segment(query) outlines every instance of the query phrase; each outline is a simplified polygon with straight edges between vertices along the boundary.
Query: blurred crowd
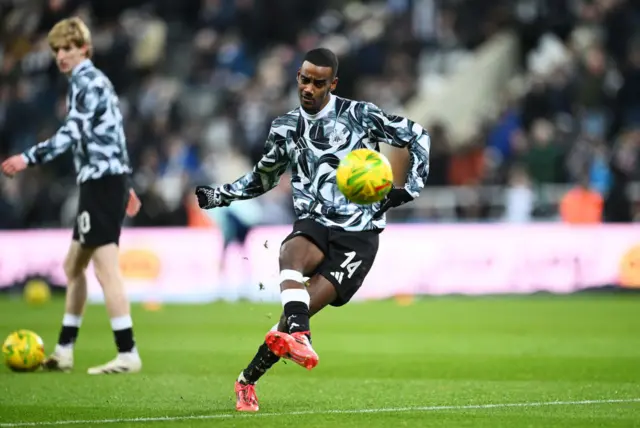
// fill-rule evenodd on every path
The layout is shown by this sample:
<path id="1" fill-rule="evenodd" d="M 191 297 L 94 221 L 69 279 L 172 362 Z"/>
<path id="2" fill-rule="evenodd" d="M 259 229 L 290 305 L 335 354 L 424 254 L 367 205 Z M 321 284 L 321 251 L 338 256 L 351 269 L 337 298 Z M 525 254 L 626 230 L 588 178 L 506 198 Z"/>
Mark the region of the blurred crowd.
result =
<path id="1" fill-rule="evenodd" d="M 0 159 L 50 137 L 64 119 L 66 79 L 58 75 L 46 42 L 46 32 L 59 18 L 80 15 L 92 28 L 96 64 L 111 78 L 121 98 L 136 188 L 143 202 L 143 212 L 129 223 L 134 226 L 208 225 L 212 221 L 195 206 L 191 190 L 196 183 L 229 182 L 249 170 L 260 155 L 271 119 L 296 106 L 295 73 L 304 52 L 320 45 L 333 49 L 340 59 L 338 95 L 371 101 L 392 112 L 415 96 L 422 73 L 450 73 L 450 68 L 423 70 L 421 59 L 436 52 L 471 52 L 502 29 L 516 30 L 522 49 L 522 80 L 498 96 L 504 99 L 501 114 L 484 124 L 470 141 L 452 143 L 446 128 L 455 124 L 428 123 L 433 145 L 429 186 L 463 186 L 470 191 L 462 196 L 452 219 L 469 220 L 499 218 L 522 222 L 559 213 L 561 206 L 541 204 L 537 186 L 548 183 L 576 183 L 580 189 L 600 195 L 608 220 L 631 221 L 634 211 L 625 186 L 638 175 L 637 151 L 640 144 L 640 62 L 640 10 L 629 0 L 370 0 L 180 0 L 5 0 L 0 5 Z M 12 180 L 0 179 L 0 228 L 68 227 L 74 220 L 77 197 L 70 153 L 42 168 L 34 169 Z M 255 202 L 241 205 L 231 217 L 234 223 L 268 224 L 292 222 L 291 200 L 286 176 L 278 187 Z M 487 206 L 479 189 L 489 184 L 506 185 L 505 210 L 497 214 Z M 409 210 L 397 220 L 435 218 L 443 214 L 430 210 Z"/>
<path id="2" fill-rule="evenodd" d="M 430 129 L 433 141 L 430 186 L 463 186 L 464 191 L 457 192 L 457 220 L 499 219 L 514 222 L 526 222 L 538 219 L 558 219 L 574 223 L 597 222 L 627 222 L 639 219 L 640 208 L 628 185 L 639 178 L 640 168 L 638 153 L 640 146 L 640 3 L 624 0 L 517 0 L 512 3 L 510 26 L 519 38 L 523 73 L 501 92 L 502 108 L 498 115 L 485 122 L 470 141 L 451 149 L 444 124 L 432 124 Z M 497 209 L 490 192 L 482 192 L 483 186 L 505 186 L 503 205 Z M 543 189 L 563 184 L 571 190 L 559 196 L 552 196 Z M 420 216 L 439 217 L 437 212 L 427 210 Z"/>

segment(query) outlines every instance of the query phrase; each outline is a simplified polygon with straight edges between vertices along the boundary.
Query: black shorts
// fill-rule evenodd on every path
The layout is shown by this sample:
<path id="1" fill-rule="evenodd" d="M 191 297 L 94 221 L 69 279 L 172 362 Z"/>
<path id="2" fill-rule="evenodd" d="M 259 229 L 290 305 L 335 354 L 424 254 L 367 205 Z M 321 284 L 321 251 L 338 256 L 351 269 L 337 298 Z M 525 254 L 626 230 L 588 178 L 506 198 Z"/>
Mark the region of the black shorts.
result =
<path id="1" fill-rule="evenodd" d="M 373 265 L 379 246 L 379 230 L 352 232 L 329 228 L 311 219 L 303 219 L 295 222 L 292 233 L 286 237 L 283 243 L 297 236 L 304 236 L 312 242 L 324 253 L 325 257 L 314 273 L 304 273 L 309 275 L 320 274 L 331 282 L 336 289 L 338 297 L 331 305 L 336 306 L 341 306 L 348 303 L 362 285 L 365 278 Z"/>
<path id="2" fill-rule="evenodd" d="M 112 175 L 93 180 L 86 181 L 80 185 L 80 193 L 78 211 L 73 232 L 73 240 L 78 241 L 83 247 L 94 248 L 113 243 L 118 244 L 125 215 L 129 189 L 126 175 Z"/>

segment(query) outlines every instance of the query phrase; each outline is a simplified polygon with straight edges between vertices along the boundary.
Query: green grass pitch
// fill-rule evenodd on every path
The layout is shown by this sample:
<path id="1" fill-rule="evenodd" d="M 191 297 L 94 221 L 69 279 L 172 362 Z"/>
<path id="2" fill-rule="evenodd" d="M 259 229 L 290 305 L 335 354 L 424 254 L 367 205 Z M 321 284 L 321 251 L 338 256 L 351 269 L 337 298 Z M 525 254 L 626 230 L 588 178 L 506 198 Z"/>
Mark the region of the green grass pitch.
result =
<path id="1" fill-rule="evenodd" d="M 134 306 L 134 323 L 144 366 L 141 374 L 92 377 L 86 374 L 87 367 L 108 361 L 116 354 L 104 306 L 89 306 L 76 348 L 76 370 L 72 373 L 12 373 L 5 367 L 0 368 L 0 428 L 30 426 L 135 427 L 271 427 L 296 426 L 321 427 L 563 427 L 640 427 L 640 295 L 581 294 L 568 296 L 446 297 L 422 299 L 404 307 L 393 301 L 354 303 L 341 308 L 330 308 L 312 320 L 314 346 L 321 358 L 317 368 L 309 372 L 291 363 L 278 363 L 257 386 L 262 411 L 258 414 L 237 414 L 234 409 L 233 381 L 252 356 L 269 328 L 276 322 L 280 304 L 241 303 L 219 303 L 203 305 L 166 305 L 157 311 L 146 311 L 140 306 Z M 19 328 L 30 328 L 42 335 L 48 353 L 54 346 L 64 305 L 58 298 L 41 307 L 29 307 L 19 300 L 0 299 L 0 335 Z"/>

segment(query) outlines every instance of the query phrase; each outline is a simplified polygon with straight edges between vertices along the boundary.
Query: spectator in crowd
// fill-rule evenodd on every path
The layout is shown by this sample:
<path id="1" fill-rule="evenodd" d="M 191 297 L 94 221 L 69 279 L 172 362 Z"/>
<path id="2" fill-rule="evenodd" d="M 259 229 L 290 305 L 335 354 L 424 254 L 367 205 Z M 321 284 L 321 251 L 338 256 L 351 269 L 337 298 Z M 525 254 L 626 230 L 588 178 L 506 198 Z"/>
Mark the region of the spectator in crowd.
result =
<path id="1" fill-rule="evenodd" d="M 522 70 L 517 91 L 505 84 L 505 93 L 494 94 L 503 101 L 499 114 L 479 120 L 474 137 L 459 142 L 451 136 L 456 123 L 426 123 L 433 140 L 429 190 L 434 194 L 446 187 L 445 204 L 425 200 L 429 208 L 408 207 L 389 215 L 390 220 L 546 220 L 558 217 L 561 192 L 548 192 L 549 186 L 569 186 L 589 171 L 590 187 L 605 199 L 605 221 L 630 221 L 635 217 L 631 186 L 638 179 L 640 164 L 635 161 L 640 115 L 640 5 L 630 0 L 502 0 L 490 2 L 479 0 L 183 0 L 45 0 L 40 2 L 0 1 L 0 158 L 33 144 L 56 128 L 65 114 L 65 82 L 57 74 L 44 36 L 51 25 L 62 17 L 78 14 L 93 28 L 96 65 L 107 72 L 120 95 L 134 171 L 133 179 L 144 208 L 130 226 L 211 226 L 211 220 L 194 214 L 193 183 L 230 181 L 260 156 L 270 120 L 295 105 L 295 68 L 303 52 L 323 44 L 338 53 L 341 61 L 339 95 L 371 101 L 392 112 L 420 94 L 426 78 L 452 75 L 464 58 L 505 27 L 519 34 Z M 0 185 L 0 228 L 68 227 L 75 195 L 63 189 L 73 186 L 73 177 L 65 172 L 71 156 L 63 156 L 48 167 Z M 291 207 L 286 185 L 274 196 L 257 200 L 264 212 L 260 223 L 272 223 Z M 485 186 L 500 186 L 500 197 L 491 197 Z M 391 160 L 395 168 L 407 160 Z M 501 209 L 489 206 L 497 200 Z"/>
<path id="2" fill-rule="evenodd" d="M 599 192 L 591 188 L 589 176 L 586 171 L 582 176 L 580 182 L 563 197 L 560 204 L 560 214 L 563 222 L 571 224 L 590 224 L 601 223 L 603 218 L 603 199 Z"/>

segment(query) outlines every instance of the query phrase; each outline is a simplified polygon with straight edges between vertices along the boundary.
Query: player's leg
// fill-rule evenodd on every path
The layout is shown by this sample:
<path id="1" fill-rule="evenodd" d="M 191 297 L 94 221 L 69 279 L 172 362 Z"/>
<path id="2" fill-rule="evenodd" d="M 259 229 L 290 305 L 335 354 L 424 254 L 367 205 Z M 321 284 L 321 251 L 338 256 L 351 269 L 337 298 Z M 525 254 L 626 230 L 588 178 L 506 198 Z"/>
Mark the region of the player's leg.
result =
<path id="1" fill-rule="evenodd" d="M 316 314 L 325 307 L 335 301 L 337 294 L 335 288 L 327 279 L 320 275 L 315 275 L 309 282 L 308 290 L 310 297 L 310 304 L 309 313 L 310 317 Z M 253 359 L 243 371 L 239 379 L 244 383 L 256 383 L 265 372 L 277 362 L 280 358 L 270 351 L 266 343 L 263 343 Z M 270 331 L 288 332 L 288 327 L 285 314 L 283 312 L 279 321 Z"/>
<path id="2" fill-rule="evenodd" d="M 136 349 L 133 337 L 133 329 L 129 305 L 120 273 L 119 260 L 119 241 L 129 194 L 126 177 L 122 175 L 104 177 L 81 184 L 81 204 L 82 210 L 79 218 L 84 219 L 78 223 L 82 247 L 93 249 L 92 260 L 96 277 L 102 288 L 118 351 L 117 358 L 103 365 L 88 369 L 89 374 L 123 373 L 138 372 L 141 368 L 141 361 Z"/>
<path id="3" fill-rule="evenodd" d="M 327 305 L 341 306 L 347 303 L 359 289 L 372 266 L 377 253 L 379 242 L 379 236 L 377 231 L 354 232 L 333 231 L 329 231 L 329 245 L 326 258 L 318 270 L 318 274 L 313 278 L 309 290 L 314 293 L 309 312 L 313 315 Z M 299 333 L 288 334 L 277 331 L 269 331 L 265 341 L 271 351 L 277 356 L 287 358 L 308 369 L 314 368 L 308 364 L 309 352 L 315 353 L 307 341 L 307 337 Z M 291 332 L 291 323 L 290 318 L 286 318 Z"/>
<path id="4" fill-rule="evenodd" d="M 268 331 L 265 341 L 270 350 L 277 356 L 286 358 L 309 370 L 313 369 L 318 364 L 318 357 L 311 345 L 311 336 L 310 331 L 301 326 L 296 328 L 296 319 L 287 314 L 287 304 L 285 304 L 285 316 L 289 332 L 283 332 L 275 330 Z M 309 317 L 305 319 L 308 326 L 308 321 L 311 315 L 316 313 L 327 305 L 332 303 L 337 297 L 337 293 L 333 285 L 324 277 L 320 275 L 315 275 L 311 280 L 308 288 L 310 297 L 309 310 Z M 314 298 L 311 302 L 312 292 Z"/>
<path id="5" fill-rule="evenodd" d="M 256 354 L 250 363 L 240 374 L 235 386 L 235 390 L 237 398 L 236 409 L 240 411 L 259 411 L 258 401 L 255 390 L 255 384 L 280 358 L 271 351 L 265 342 L 259 348 Z M 320 275 L 315 275 L 309 280 L 309 285 L 307 289 L 310 297 L 309 316 L 311 317 L 318 313 L 325 307 L 335 301 L 337 297 L 337 292 L 333 285 L 324 277 Z M 287 333 L 289 329 L 286 316 L 283 312 L 279 321 L 271 330 Z"/>
<path id="6" fill-rule="evenodd" d="M 328 248 L 329 229 L 312 220 L 300 220 L 295 222 L 292 233 L 286 237 L 281 246 L 279 259 L 281 271 L 281 296 L 284 312 L 279 322 L 272 330 L 279 330 L 287 333 L 291 332 L 292 320 L 297 325 L 293 328 L 300 328 L 293 334 L 305 335 L 304 330 L 309 331 L 309 309 L 311 298 L 303 281 L 305 276 L 312 276 L 323 261 Z M 280 358 L 270 349 L 266 339 L 247 368 L 247 373 L 243 370 L 235 384 L 235 390 L 237 398 L 236 409 L 242 411 L 258 411 L 258 405 L 254 383 Z M 317 354 L 314 360 L 317 364 Z"/>
<path id="7" fill-rule="evenodd" d="M 67 280 L 67 286 L 65 300 L 65 311 L 57 344 L 52 355 L 45 360 L 44 367 L 50 370 L 70 370 L 73 366 L 73 346 L 78 336 L 87 297 L 86 270 L 92 254 L 92 250 L 83 248 L 77 240 L 73 240 L 64 261 L 64 270 Z"/>
<path id="8" fill-rule="evenodd" d="M 280 357 L 287 357 L 299 365 L 311 370 L 318 364 L 319 359 L 317 354 L 311 345 L 310 336 L 309 310 L 310 302 L 310 296 L 304 284 L 304 277 L 313 275 L 325 260 L 325 256 L 329 249 L 330 229 L 313 220 L 307 219 L 295 222 L 293 233 L 284 241 L 281 247 L 279 260 L 280 268 L 281 299 L 288 329 L 286 333 L 275 331 L 270 331 L 265 338 L 265 343 L 274 354 Z"/>
<path id="9" fill-rule="evenodd" d="M 289 334 L 300 336 L 307 336 L 307 342 L 310 336 L 309 308 L 310 304 L 310 296 L 305 286 L 304 281 L 305 274 L 315 271 L 324 259 L 324 253 L 312 240 L 304 236 L 296 236 L 284 243 L 281 248 L 279 261 L 280 273 L 281 300 Z M 305 360 L 300 362 L 311 370 L 317 363 L 317 355 L 310 349 L 310 355 L 301 357 Z M 276 354 L 285 354 L 284 350 L 273 350 L 280 344 L 276 343 L 271 344 L 267 338 L 267 343 Z M 274 340 L 282 336 L 273 336 Z"/>
<path id="10" fill-rule="evenodd" d="M 326 280 L 332 284 L 338 297 L 329 304 L 337 306 L 342 305 L 349 301 L 360 287 L 373 264 L 379 246 L 379 231 L 348 232 L 336 230 L 326 229 L 328 244 L 324 253 L 326 257 L 317 272 Z M 299 316 L 291 310 L 287 311 L 288 302 L 283 298 L 285 314 L 290 334 L 274 331 L 268 333 L 265 341 L 270 350 L 277 356 L 285 357 L 308 369 L 312 369 L 318 363 L 318 358 L 310 343 L 310 337 L 307 331 L 309 317 L 300 311 Z M 283 281 L 283 288 L 290 283 Z M 295 329 L 296 324 L 303 324 Z M 303 309 L 302 305 L 295 307 Z M 283 294 L 288 290 L 283 290 Z"/>
<path id="11" fill-rule="evenodd" d="M 116 358 L 105 365 L 89 369 L 89 374 L 137 372 L 141 369 L 142 363 L 135 345 L 132 319 L 130 313 L 130 305 L 121 275 L 119 264 L 119 249 L 115 242 L 96 248 L 92 258 L 96 277 L 102 288 L 108 313 L 110 320 L 118 353 Z"/>

